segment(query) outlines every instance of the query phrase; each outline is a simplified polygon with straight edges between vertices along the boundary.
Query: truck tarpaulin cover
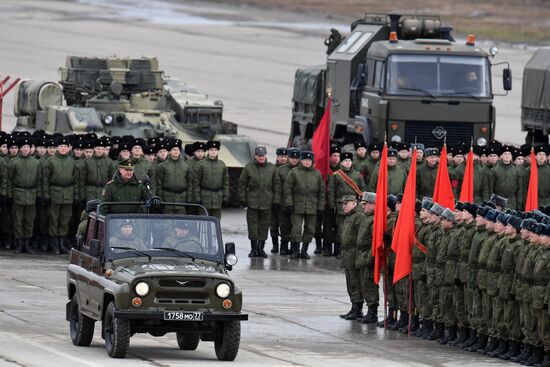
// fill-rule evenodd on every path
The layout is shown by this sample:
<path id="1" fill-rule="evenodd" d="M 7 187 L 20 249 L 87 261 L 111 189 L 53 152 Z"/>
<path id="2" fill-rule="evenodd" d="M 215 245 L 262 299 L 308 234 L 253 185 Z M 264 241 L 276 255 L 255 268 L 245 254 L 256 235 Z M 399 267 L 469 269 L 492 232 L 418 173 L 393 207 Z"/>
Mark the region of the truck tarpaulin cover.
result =
<path id="1" fill-rule="evenodd" d="M 537 50 L 525 66 L 523 77 L 522 104 L 522 108 L 530 108 L 550 110 L 550 48 L 542 48 Z"/>
<path id="2" fill-rule="evenodd" d="M 293 97 L 293 102 L 308 104 L 316 104 L 322 85 L 322 81 L 323 73 L 325 69 L 325 65 L 310 67 L 296 70 Z"/>

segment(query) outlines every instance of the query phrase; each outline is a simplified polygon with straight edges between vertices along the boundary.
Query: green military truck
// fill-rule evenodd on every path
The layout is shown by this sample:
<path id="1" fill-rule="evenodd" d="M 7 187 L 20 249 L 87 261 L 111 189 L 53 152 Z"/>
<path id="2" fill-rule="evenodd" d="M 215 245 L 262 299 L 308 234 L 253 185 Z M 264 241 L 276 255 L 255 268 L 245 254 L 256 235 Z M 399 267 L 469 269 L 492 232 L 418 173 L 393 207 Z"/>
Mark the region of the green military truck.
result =
<path id="1" fill-rule="evenodd" d="M 497 49 L 493 47 L 489 53 L 475 43 L 474 36 L 469 36 L 466 42 L 456 42 L 452 36 L 450 27 L 443 27 L 439 16 L 403 15 L 393 13 L 389 14 L 369 14 L 351 24 L 351 33 L 344 38 L 335 29 L 325 43 L 328 47 L 326 65 L 297 69 L 295 76 L 292 119 L 289 145 L 303 148 L 308 146 L 323 113 L 328 94 L 333 98 L 331 114 L 331 139 L 342 146 L 361 140 L 369 142 L 386 140 L 397 142 L 420 142 L 429 145 L 440 145 L 445 139 L 448 144 L 470 142 L 473 137 L 475 144 L 486 145 L 495 135 L 495 109 L 493 103 L 493 82 L 491 78 L 491 57 L 497 53 Z M 511 90 L 511 71 L 506 67 L 503 71 L 503 90 Z"/>
<path id="2" fill-rule="evenodd" d="M 116 214 L 98 215 L 92 212 L 87 219 L 85 236 L 76 249 L 71 250 L 70 263 L 67 270 L 67 289 L 69 301 L 66 305 L 66 318 L 69 322 L 71 341 L 78 346 L 89 346 L 93 339 L 95 322 L 101 322 L 101 335 L 108 353 L 112 358 L 124 358 L 128 350 L 131 336 L 137 333 L 148 333 L 156 338 L 175 331 L 178 347 L 183 350 L 195 350 L 201 340 L 214 342 L 216 356 L 220 360 L 230 361 L 236 358 L 240 343 L 240 320 L 248 320 L 248 315 L 242 313 L 242 292 L 228 275 L 228 271 L 237 263 L 234 243 L 223 244 L 220 223 L 216 218 L 207 216 L 166 215 L 154 214 Z"/>
<path id="3" fill-rule="evenodd" d="M 539 48 L 532 56 L 524 68 L 522 85 L 521 120 L 522 131 L 527 131 L 526 143 L 531 144 L 532 142 L 544 144 L 548 144 L 548 136 L 550 133 L 550 48 Z"/>

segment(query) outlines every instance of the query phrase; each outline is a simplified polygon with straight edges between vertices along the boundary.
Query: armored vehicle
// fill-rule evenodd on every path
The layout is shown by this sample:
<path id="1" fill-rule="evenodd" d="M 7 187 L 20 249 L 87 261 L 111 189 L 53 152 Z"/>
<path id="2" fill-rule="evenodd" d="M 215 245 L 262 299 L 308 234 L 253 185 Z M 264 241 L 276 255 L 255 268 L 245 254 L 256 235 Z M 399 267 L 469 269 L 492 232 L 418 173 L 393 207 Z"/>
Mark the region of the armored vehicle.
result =
<path id="1" fill-rule="evenodd" d="M 326 65 L 297 69 L 295 76 L 292 119 L 289 145 L 301 147 L 308 146 L 315 130 L 323 114 L 328 94 L 332 98 L 331 119 L 331 139 L 342 146 L 361 140 L 368 142 L 387 140 L 397 142 L 416 142 L 439 146 L 445 141 L 450 144 L 473 141 L 483 146 L 495 136 L 495 111 L 493 100 L 490 57 L 496 54 L 496 48 L 492 48 L 490 53 L 475 43 L 474 35 L 470 35 L 466 42 L 456 42 L 452 36 L 450 27 L 443 27 L 439 16 L 401 15 L 397 13 L 386 14 L 369 14 L 351 24 L 351 33 L 345 37 L 333 29 L 330 37 L 325 40 L 327 47 Z M 503 90 L 511 90 L 511 71 L 506 67 L 503 71 Z"/>
<path id="2" fill-rule="evenodd" d="M 155 137 L 182 139 L 184 145 L 199 140 L 203 141 L 212 139 L 221 140 L 222 146 L 219 156 L 228 166 L 231 185 L 235 193 L 240 172 L 252 157 L 255 144 L 248 137 L 237 135 L 237 124 L 222 119 L 223 101 L 212 99 L 179 80 L 168 78 L 160 68 L 156 58 L 125 59 L 113 57 L 105 58 L 95 58 L 67 56 L 65 67 L 60 68 L 60 82 L 37 80 L 24 80 L 19 83 L 14 105 L 17 130 L 30 130 L 41 129 L 47 132 L 76 133 L 94 132 L 100 135 L 120 136 L 127 135 L 148 139 Z M 238 203 L 238 198 L 232 198 L 232 203 Z"/>
<path id="3" fill-rule="evenodd" d="M 183 350 L 195 350 L 201 340 L 214 342 L 216 356 L 220 360 L 234 360 L 238 353 L 240 341 L 240 320 L 248 320 L 248 315 L 242 313 L 242 292 L 229 277 L 228 272 L 237 261 L 234 243 L 223 244 L 220 223 L 216 218 L 208 216 L 167 215 L 153 214 L 98 214 L 91 212 L 87 219 L 85 236 L 71 252 L 67 275 L 67 289 L 69 301 L 66 306 L 66 318 L 70 325 L 70 334 L 73 344 L 80 346 L 89 346 L 93 338 L 95 322 L 101 322 L 101 334 L 110 357 L 124 358 L 129 347 L 130 337 L 137 333 L 148 333 L 156 338 L 175 331 L 178 347 Z M 113 203 L 103 203 L 100 205 L 122 205 Z"/>
<path id="4" fill-rule="evenodd" d="M 526 143 L 530 144 L 532 142 L 545 144 L 548 143 L 548 136 L 550 133 L 550 48 L 539 48 L 532 56 L 525 66 L 523 74 L 522 97 L 521 110 L 522 108 L 521 121 L 522 131 L 528 131 L 526 139 Z"/>

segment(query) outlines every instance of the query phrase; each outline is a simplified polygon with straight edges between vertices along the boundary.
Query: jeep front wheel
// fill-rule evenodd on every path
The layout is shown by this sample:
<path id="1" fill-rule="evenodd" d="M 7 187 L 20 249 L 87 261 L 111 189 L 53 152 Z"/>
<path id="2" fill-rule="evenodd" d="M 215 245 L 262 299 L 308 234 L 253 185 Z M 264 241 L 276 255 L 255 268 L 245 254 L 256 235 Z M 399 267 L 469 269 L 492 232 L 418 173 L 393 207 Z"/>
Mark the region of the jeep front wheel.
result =
<path id="1" fill-rule="evenodd" d="M 178 332 L 176 333 L 177 341 L 178 345 L 181 350 L 196 350 L 199 344 L 200 339 L 200 335 L 199 333 L 191 332 Z"/>
<path id="2" fill-rule="evenodd" d="M 80 308 L 77 299 L 76 294 L 71 300 L 71 305 L 70 334 L 72 342 L 75 346 L 89 346 L 93 338 L 95 321 L 80 312 Z"/>
<path id="3" fill-rule="evenodd" d="M 114 302 L 110 302 L 107 308 L 103 322 L 103 326 L 105 339 L 105 346 L 110 357 L 115 358 L 124 358 L 129 347 L 131 333 L 129 321 L 114 318 L 115 306 Z"/>
<path id="4" fill-rule="evenodd" d="M 240 342 L 241 329 L 240 325 L 240 321 L 228 321 L 221 323 L 221 329 L 216 337 L 214 342 L 215 346 L 215 350 L 218 360 L 229 361 L 233 361 L 236 357 L 238 353 Z"/>

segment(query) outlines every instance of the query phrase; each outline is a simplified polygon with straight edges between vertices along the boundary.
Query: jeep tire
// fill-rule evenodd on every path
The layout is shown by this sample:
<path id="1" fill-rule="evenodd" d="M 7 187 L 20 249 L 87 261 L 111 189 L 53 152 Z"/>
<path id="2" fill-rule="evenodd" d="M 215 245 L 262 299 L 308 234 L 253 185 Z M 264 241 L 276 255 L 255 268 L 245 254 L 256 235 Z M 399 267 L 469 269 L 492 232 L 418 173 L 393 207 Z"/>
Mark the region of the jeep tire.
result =
<path id="1" fill-rule="evenodd" d="M 199 344 L 200 338 L 200 334 L 195 332 L 177 332 L 176 335 L 178 345 L 181 350 L 196 350 Z"/>
<path id="2" fill-rule="evenodd" d="M 221 323 L 219 332 L 214 341 L 215 347 L 215 352 L 218 360 L 227 361 L 231 361 L 235 360 L 239 350 L 241 330 L 240 321 L 226 321 Z"/>
<path id="3" fill-rule="evenodd" d="M 71 308 L 70 330 L 70 334 L 72 342 L 75 346 L 89 346 L 93 338 L 94 331 L 95 321 L 80 312 L 80 309 L 76 295 L 75 294 L 71 300 L 70 310 Z"/>
<path id="4" fill-rule="evenodd" d="M 105 340 L 105 346 L 109 356 L 113 358 L 125 358 L 129 345 L 131 335 L 130 324 L 128 320 L 122 320 L 114 317 L 115 307 L 114 302 L 110 302 L 106 310 L 103 322 L 103 328 Z"/>

